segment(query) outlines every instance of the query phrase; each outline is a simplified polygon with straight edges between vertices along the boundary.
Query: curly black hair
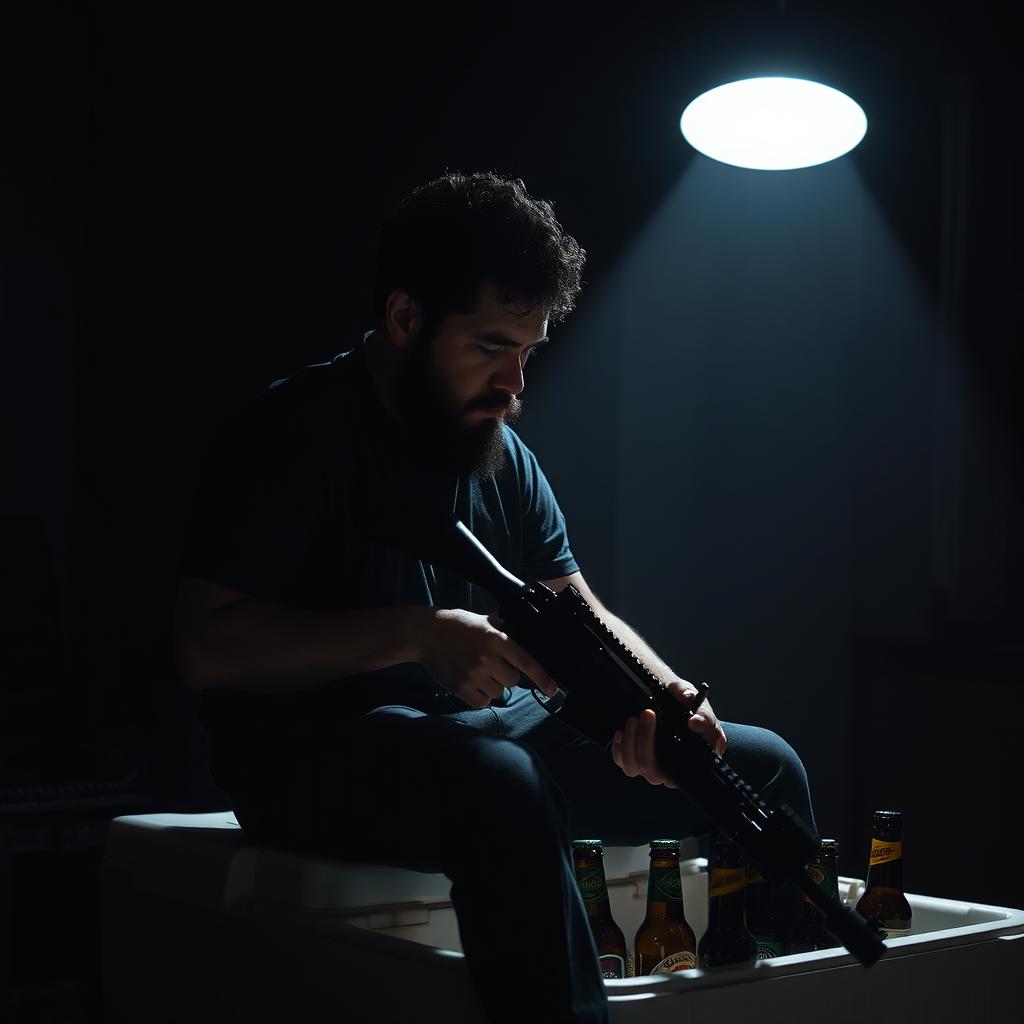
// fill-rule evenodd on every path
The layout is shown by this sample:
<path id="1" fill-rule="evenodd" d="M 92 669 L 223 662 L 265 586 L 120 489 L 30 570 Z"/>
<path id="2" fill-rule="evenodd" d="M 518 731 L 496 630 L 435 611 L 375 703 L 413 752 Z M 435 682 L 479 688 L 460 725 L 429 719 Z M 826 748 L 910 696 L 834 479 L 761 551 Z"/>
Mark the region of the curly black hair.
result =
<path id="1" fill-rule="evenodd" d="M 481 285 L 488 282 L 498 288 L 506 306 L 526 312 L 541 308 L 551 322 L 561 322 L 575 306 L 586 256 L 574 238 L 563 231 L 548 201 L 529 196 L 522 180 L 506 178 L 490 171 L 464 175 L 450 172 L 409 192 L 381 224 L 373 297 L 374 313 L 383 319 L 387 299 L 395 289 L 404 289 L 423 306 L 425 335 L 431 334 L 449 313 L 470 313 L 476 306 Z"/>

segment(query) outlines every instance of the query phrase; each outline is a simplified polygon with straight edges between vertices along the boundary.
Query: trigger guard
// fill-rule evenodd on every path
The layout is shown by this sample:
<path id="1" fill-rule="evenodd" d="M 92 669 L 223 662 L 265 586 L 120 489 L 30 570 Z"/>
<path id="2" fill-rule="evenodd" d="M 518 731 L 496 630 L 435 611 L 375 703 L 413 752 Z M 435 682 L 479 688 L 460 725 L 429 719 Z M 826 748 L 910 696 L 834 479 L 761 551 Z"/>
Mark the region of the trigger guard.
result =
<path id="1" fill-rule="evenodd" d="M 566 694 L 560 688 L 554 697 L 546 697 L 538 688 L 532 687 L 531 692 L 536 702 L 546 711 L 550 714 L 555 715 L 561 710 L 565 702 Z"/>

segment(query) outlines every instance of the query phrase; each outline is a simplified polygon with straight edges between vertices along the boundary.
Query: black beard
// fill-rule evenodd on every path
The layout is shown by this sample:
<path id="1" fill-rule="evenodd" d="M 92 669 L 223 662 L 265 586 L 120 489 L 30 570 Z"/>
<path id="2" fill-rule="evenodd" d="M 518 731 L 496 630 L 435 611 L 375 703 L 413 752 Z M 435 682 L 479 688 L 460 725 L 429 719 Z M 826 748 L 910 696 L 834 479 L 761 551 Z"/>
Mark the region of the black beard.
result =
<path id="1" fill-rule="evenodd" d="M 502 420 L 489 418 L 468 426 L 460 422 L 459 415 L 469 410 L 456 408 L 444 384 L 434 372 L 431 357 L 433 338 L 420 337 L 415 341 L 406 361 L 396 377 L 395 395 L 398 411 L 405 426 L 410 449 L 414 456 L 438 472 L 470 476 L 483 480 L 493 478 L 503 467 L 506 457 Z M 495 394 L 473 403 L 472 408 L 489 408 L 508 403 L 503 419 L 510 424 L 521 414 L 521 402 L 513 396 Z"/>

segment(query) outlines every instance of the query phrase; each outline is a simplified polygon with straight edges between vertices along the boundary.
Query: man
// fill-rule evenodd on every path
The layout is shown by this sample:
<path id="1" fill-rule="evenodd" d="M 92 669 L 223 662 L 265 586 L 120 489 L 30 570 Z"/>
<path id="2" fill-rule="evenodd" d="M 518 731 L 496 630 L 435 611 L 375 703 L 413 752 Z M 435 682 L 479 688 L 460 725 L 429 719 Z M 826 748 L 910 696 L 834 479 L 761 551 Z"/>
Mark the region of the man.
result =
<path id="1" fill-rule="evenodd" d="M 451 572 L 415 556 L 417 539 L 437 512 L 455 512 L 512 573 L 558 590 L 573 583 L 623 641 L 686 702 L 694 691 L 592 593 L 571 552 L 562 513 L 535 457 L 508 425 L 519 415 L 525 368 L 578 295 L 585 253 L 561 229 L 549 204 L 529 197 L 522 183 L 487 174 L 448 174 L 408 195 L 382 229 L 375 290 L 377 326 L 351 351 L 275 384 L 228 424 L 212 453 L 184 548 L 175 649 L 182 676 L 201 696 L 214 777 L 226 792 L 244 829 L 266 842 L 327 854 L 444 872 L 449 876 L 467 962 L 490 1018 L 509 1022 L 537 1012 L 547 1021 L 607 1021 L 607 1002 L 567 846 L 576 834 L 597 834 L 610 843 L 641 844 L 656 836 L 704 833 L 708 826 L 654 762 L 654 713 L 624 721 L 609 755 L 538 706 L 526 686 L 554 694 L 556 681 L 503 630 L 494 598 Z M 814 823 L 804 770 L 793 749 L 771 732 L 742 725 L 722 726 L 706 701 L 690 724 L 746 778 Z M 512 879 L 493 900 L 494 878 Z"/>

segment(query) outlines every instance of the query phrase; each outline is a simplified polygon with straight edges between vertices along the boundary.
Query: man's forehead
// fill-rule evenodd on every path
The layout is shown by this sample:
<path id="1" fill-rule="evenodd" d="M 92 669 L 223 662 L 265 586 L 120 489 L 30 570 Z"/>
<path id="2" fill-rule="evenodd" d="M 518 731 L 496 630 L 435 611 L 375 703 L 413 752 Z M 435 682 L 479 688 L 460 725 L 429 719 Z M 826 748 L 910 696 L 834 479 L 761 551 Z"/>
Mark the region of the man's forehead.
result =
<path id="1" fill-rule="evenodd" d="M 493 305 L 481 303 L 473 312 L 454 317 L 458 327 L 477 338 L 491 340 L 497 344 L 536 345 L 548 340 L 548 318 L 542 309 L 524 309 L 520 306 L 507 306 L 497 303 Z"/>
<path id="2" fill-rule="evenodd" d="M 550 339 L 545 335 L 536 331 L 531 331 L 528 335 L 518 331 L 514 337 L 510 332 L 498 328 L 490 330 L 474 330 L 469 333 L 475 340 L 496 345 L 501 345 L 511 348 L 530 348 L 548 343 Z"/>
<path id="3" fill-rule="evenodd" d="M 532 307 L 515 299 L 493 285 L 484 283 L 479 290 L 476 312 L 481 318 L 499 320 L 503 323 L 524 326 L 539 326 L 543 332 L 546 328 L 547 318 L 541 306 Z"/>

